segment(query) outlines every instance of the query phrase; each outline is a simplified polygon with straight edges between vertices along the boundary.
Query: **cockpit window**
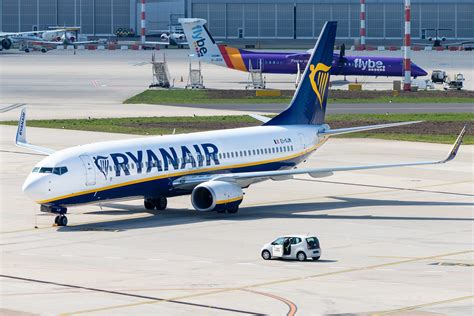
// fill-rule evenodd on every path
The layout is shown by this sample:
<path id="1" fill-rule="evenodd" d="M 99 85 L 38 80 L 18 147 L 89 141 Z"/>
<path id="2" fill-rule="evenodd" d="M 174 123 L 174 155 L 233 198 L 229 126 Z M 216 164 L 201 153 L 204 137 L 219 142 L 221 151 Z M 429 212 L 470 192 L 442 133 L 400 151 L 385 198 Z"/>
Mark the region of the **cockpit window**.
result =
<path id="1" fill-rule="evenodd" d="M 34 173 L 52 173 L 57 175 L 61 175 L 67 173 L 68 171 L 67 167 L 63 166 L 64 167 L 53 167 L 55 168 L 49 167 L 36 167 L 31 171 Z"/>
<path id="2" fill-rule="evenodd" d="M 59 175 L 61 175 L 67 173 L 68 171 L 67 167 L 56 167 L 53 169 L 53 173 Z"/>
<path id="3" fill-rule="evenodd" d="M 53 168 L 49 167 L 41 167 L 41 170 L 40 168 L 39 173 L 51 173 L 53 172 Z"/>

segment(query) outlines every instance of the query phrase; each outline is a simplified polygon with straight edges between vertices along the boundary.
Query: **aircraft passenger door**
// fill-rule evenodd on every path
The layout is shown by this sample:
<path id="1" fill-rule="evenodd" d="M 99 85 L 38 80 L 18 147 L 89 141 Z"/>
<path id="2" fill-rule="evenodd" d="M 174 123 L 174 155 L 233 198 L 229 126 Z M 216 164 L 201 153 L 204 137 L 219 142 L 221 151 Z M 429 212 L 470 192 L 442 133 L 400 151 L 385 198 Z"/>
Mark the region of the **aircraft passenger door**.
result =
<path id="1" fill-rule="evenodd" d="M 96 174 L 94 165 L 92 159 L 87 155 L 81 155 L 79 157 L 84 165 L 86 178 L 84 183 L 88 186 L 95 185 L 96 183 Z"/>
<path id="2" fill-rule="evenodd" d="M 303 150 L 306 149 L 307 145 L 306 147 L 306 143 L 305 139 L 304 134 L 300 133 L 298 134 L 301 145 L 301 147 Z"/>

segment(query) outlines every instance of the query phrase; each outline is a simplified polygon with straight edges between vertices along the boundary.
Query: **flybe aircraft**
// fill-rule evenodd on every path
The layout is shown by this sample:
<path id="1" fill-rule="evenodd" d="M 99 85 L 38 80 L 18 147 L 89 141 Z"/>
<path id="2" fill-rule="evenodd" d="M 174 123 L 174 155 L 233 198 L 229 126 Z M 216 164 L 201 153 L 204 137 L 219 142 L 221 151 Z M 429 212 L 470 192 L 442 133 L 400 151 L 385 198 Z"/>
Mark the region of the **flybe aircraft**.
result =
<path id="1" fill-rule="evenodd" d="M 206 26 L 206 20 L 198 18 L 182 18 L 178 20 L 182 24 L 192 55 L 205 62 L 229 68 L 247 72 L 253 69 L 261 69 L 262 73 L 299 74 L 306 66 L 311 55 L 311 51 L 305 52 L 257 52 L 240 49 L 223 45 L 217 45 Z M 334 54 L 330 64 L 331 68 L 330 75 L 359 76 L 404 76 L 403 65 L 403 59 L 396 57 L 375 57 L 353 56 L 345 56 L 345 50 L 342 48 L 339 54 Z M 427 72 L 415 64 L 411 62 L 411 77 L 426 76 Z"/>
<path id="2" fill-rule="evenodd" d="M 307 174 L 313 177 L 324 177 L 343 171 L 436 164 L 448 162 L 454 158 L 460 146 L 465 129 L 460 134 L 447 158 L 437 161 L 412 162 L 386 164 L 297 169 L 297 165 L 320 147 L 333 135 L 411 124 L 417 122 L 405 122 L 337 129 L 331 129 L 325 122 L 325 115 L 337 22 L 326 22 L 304 72 L 304 76 L 288 108 L 273 118 L 254 116 L 263 122 L 262 126 L 166 136 L 156 136 L 126 140 L 93 143 L 57 151 L 29 144 L 26 139 L 26 110 L 22 109 L 15 143 L 19 146 L 50 155 L 37 164 L 27 178 L 23 186 L 23 192 L 41 206 L 41 210 L 57 214 L 55 221 L 60 227 L 67 224 L 66 212 L 68 207 L 88 203 L 99 203 L 110 200 L 144 199 L 145 209 L 166 209 L 168 197 L 190 195 L 193 207 L 198 211 L 206 212 L 210 211 L 236 213 L 243 199 L 243 190 L 254 183 L 266 180 L 285 180 L 299 174 Z"/>

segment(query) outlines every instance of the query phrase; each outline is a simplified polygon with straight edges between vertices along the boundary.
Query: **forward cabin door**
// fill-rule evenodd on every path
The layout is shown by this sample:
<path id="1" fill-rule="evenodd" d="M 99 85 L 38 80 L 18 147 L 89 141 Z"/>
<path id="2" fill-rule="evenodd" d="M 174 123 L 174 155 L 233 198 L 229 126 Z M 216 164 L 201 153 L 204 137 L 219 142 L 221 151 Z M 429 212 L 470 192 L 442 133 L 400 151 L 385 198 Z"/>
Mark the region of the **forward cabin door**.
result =
<path id="1" fill-rule="evenodd" d="M 85 182 L 86 186 L 96 185 L 96 174 L 94 165 L 92 159 L 87 155 L 82 155 L 78 157 L 81 159 L 85 169 L 85 175 L 86 177 Z"/>
<path id="2" fill-rule="evenodd" d="M 300 133 L 298 134 L 301 145 L 301 147 L 303 150 L 306 149 L 307 145 L 306 143 L 304 134 Z"/>

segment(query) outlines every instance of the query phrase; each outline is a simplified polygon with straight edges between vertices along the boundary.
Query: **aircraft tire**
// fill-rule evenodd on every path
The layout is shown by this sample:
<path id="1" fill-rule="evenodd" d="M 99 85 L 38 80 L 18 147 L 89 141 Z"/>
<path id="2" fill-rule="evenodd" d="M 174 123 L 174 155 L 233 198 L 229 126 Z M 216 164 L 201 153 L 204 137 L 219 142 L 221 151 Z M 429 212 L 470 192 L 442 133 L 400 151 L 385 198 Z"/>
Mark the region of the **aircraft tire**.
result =
<path id="1" fill-rule="evenodd" d="M 230 214 L 234 214 L 237 213 L 239 209 L 238 207 L 234 207 L 234 208 L 229 209 L 226 211 Z"/>
<path id="2" fill-rule="evenodd" d="M 144 201 L 144 205 L 145 209 L 149 210 L 153 210 L 155 208 L 155 204 L 153 200 L 154 199 L 145 199 Z"/>
<path id="3" fill-rule="evenodd" d="M 316 257 L 312 257 L 313 261 L 316 261 L 320 259 L 320 256 Z"/>
<path id="4" fill-rule="evenodd" d="M 59 219 L 60 216 L 58 214 L 55 218 L 54 222 L 57 226 L 58 225 Z"/>
<path id="5" fill-rule="evenodd" d="M 29 48 L 27 48 L 23 51 L 26 53 L 29 53 L 30 52 Z"/>
<path id="6" fill-rule="evenodd" d="M 58 226 L 67 226 L 68 222 L 68 221 L 67 217 L 63 215 L 64 216 L 59 216 L 58 221 Z"/>
<path id="7" fill-rule="evenodd" d="M 155 200 L 155 206 L 157 210 L 165 210 L 167 206 L 167 199 L 166 197 L 162 197 Z"/>

